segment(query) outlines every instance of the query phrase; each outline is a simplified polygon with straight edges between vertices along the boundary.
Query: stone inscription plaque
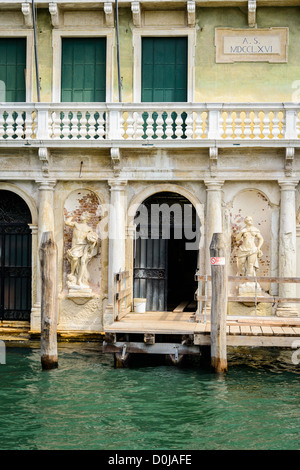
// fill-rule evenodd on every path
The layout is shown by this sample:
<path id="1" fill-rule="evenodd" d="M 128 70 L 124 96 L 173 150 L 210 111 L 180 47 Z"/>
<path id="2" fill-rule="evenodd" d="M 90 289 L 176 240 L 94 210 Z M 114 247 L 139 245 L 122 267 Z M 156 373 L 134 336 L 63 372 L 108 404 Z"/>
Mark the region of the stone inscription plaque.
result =
<path id="1" fill-rule="evenodd" d="M 249 62 L 262 62 L 283 63 L 287 62 L 288 36 L 288 28 L 252 29 L 254 30 L 245 29 L 215 28 L 215 35 L 216 57 L 216 63 Z"/>

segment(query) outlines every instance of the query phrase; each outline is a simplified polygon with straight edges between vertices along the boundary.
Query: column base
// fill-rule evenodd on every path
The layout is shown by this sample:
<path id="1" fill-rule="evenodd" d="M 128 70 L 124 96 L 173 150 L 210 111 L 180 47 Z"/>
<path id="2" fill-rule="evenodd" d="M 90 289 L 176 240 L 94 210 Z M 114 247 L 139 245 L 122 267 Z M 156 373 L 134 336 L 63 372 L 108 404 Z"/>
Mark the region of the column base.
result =
<path id="1" fill-rule="evenodd" d="M 40 333 L 41 331 L 41 304 L 39 303 L 35 303 L 31 310 L 30 325 L 30 332 L 35 333 Z"/>
<path id="2" fill-rule="evenodd" d="M 276 311 L 276 316 L 279 317 L 283 317 L 287 318 L 292 317 L 299 317 L 299 311 L 295 305 L 291 304 L 291 305 L 279 305 Z"/>
<path id="3" fill-rule="evenodd" d="M 105 331 L 105 327 L 113 323 L 114 321 L 114 317 L 113 306 L 112 304 L 108 304 L 105 309 L 103 317 L 103 321 L 104 329 Z"/>

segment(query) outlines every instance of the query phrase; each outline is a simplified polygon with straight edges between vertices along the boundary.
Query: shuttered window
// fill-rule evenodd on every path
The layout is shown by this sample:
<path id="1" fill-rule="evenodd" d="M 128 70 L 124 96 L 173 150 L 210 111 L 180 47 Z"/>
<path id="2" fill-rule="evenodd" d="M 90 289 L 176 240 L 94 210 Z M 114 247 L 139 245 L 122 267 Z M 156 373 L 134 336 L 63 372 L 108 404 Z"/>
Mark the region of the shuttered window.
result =
<path id="1" fill-rule="evenodd" d="M 8 102 L 26 102 L 25 72 L 26 70 L 26 38 L 0 38 L 0 82 L 1 100 Z"/>
<path id="2" fill-rule="evenodd" d="M 142 102 L 183 102 L 187 101 L 187 37 L 148 37 L 142 39 Z"/>
<path id="3" fill-rule="evenodd" d="M 102 102 L 106 100 L 106 38 L 64 38 L 62 41 L 62 71 L 61 102 Z"/>

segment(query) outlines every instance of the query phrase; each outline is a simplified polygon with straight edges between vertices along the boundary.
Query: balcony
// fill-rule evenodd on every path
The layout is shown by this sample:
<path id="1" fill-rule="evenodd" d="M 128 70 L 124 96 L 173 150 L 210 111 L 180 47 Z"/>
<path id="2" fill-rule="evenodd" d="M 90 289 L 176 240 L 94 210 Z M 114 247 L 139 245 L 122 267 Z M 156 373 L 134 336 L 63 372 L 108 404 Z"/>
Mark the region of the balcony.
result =
<path id="1" fill-rule="evenodd" d="M 146 146 L 161 147 L 209 147 L 213 146 L 226 147 L 240 146 L 245 147 L 273 147 L 300 146 L 300 105 L 292 103 L 261 103 L 257 104 L 241 103 L 232 104 L 216 103 L 141 103 L 137 104 L 127 103 L 61 103 L 57 104 L 39 103 L 0 103 L 0 147 L 40 146 L 59 147 L 106 147 L 117 146 L 125 148 Z"/>

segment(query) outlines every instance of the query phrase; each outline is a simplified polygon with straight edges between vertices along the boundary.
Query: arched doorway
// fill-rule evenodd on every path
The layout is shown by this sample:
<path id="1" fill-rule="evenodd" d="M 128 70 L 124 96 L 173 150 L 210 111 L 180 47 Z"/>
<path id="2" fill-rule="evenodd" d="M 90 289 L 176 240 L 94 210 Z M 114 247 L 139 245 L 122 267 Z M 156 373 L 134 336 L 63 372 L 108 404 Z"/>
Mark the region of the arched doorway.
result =
<path id="1" fill-rule="evenodd" d="M 200 221 L 195 209 L 189 200 L 180 194 L 172 192 L 160 192 L 149 197 L 139 206 L 134 220 L 136 228 L 134 247 L 134 284 L 133 293 L 134 297 L 147 298 L 146 311 L 172 311 L 179 308 L 186 311 L 195 311 L 194 294 L 197 287 L 194 277 L 198 265 L 198 261 L 200 233 Z"/>
<path id="2" fill-rule="evenodd" d="M 31 308 L 31 289 L 32 265 L 31 248 L 32 244 L 31 237 L 31 231 L 29 225 L 32 222 L 30 210 L 24 200 L 14 192 L 6 190 L 0 190 L 0 320 L 11 321 L 29 321 Z"/>

